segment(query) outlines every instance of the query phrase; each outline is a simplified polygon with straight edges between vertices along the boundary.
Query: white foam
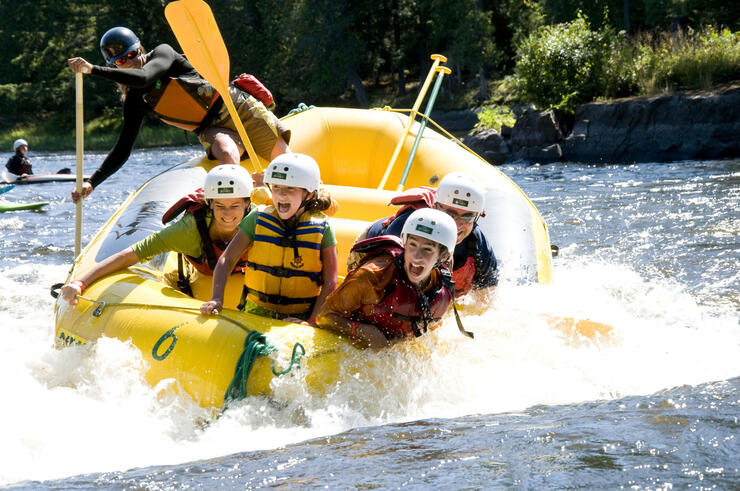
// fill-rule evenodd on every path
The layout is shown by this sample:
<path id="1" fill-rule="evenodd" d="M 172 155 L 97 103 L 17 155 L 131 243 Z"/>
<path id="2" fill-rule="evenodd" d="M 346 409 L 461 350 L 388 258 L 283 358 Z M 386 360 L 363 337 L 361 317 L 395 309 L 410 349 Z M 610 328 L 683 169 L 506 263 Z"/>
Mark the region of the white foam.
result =
<path id="1" fill-rule="evenodd" d="M 64 278 L 68 268 L 63 266 L 11 265 L 0 271 L 0 324 L 4 326 L 0 355 L 2 401 L 0 416 L 6 423 L 0 431 L 0 485 L 27 479 L 49 479 L 82 473 L 121 470 L 139 466 L 172 464 L 250 450 L 266 449 L 363 426 L 418 419 L 520 410 L 538 404 L 560 404 L 648 393 L 668 387 L 737 377 L 740 342 L 737 313 L 730 303 L 703 307 L 677 282 L 645 277 L 627 266 L 576 257 L 577 246 L 567 246 L 557 265 L 554 285 L 501 286 L 493 305 L 478 312 L 468 306 L 462 316 L 466 328 L 475 332 L 475 341 L 461 336 L 451 316 L 439 330 L 415 342 L 379 353 L 361 352 L 349 347 L 341 384 L 326 396 L 311 396 L 299 376 L 284 376 L 274 384 L 276 402 L 250 397 L 205 426 L 209 413 L 172 390 L 173 380 L 151 388 L 144 379 L 145 367 L 137 350 L 127 343 L 105 338 L 95 345 L 57 350 L 53 348 L 53 301 L 48 295 L 48 285 Z M 585 340 L 551 327 L 552 315 L 594 320 L 613 326 L 613 339 Z"/>

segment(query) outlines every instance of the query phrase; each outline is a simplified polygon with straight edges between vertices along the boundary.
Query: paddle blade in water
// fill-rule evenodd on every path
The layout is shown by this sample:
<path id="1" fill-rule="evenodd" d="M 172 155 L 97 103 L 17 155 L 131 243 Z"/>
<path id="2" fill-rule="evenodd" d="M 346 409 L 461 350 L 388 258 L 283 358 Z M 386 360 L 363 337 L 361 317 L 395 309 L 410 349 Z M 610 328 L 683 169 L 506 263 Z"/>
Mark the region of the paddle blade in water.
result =
<path id="1" fill-rule="evenodd" d="M 213 14 L 209 6 L 203 0 L 178 0 L 168 4 L 165 9 L 165 15 L 178 41 L 186 56 L 195 69 L 222 94 L 228 93 L 230 63 L 228 52 Z"/>

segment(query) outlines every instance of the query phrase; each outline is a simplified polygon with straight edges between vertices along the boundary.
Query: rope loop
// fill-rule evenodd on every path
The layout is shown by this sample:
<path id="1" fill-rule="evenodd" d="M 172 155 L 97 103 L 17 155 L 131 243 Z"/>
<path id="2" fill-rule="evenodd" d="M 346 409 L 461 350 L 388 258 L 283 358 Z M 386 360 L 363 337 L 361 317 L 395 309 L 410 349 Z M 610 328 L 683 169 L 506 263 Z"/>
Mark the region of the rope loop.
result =
<path id="1" fill-rule="evenodd" d="M 315 106 L 313 105 L 306 105 L 306 104 L 302 102 L 297 105 L 297 107 L 288 112 L 287 116 L 288 116 L 302 112 L 308 110 L 315 108 Z"/>
<path id="2" fill-rule="evenodd" d="M 288 373 L 292 370 L 294 366 L 300 367 L 300 361 L 301 357 L 305 355 L 306 351 L 304 347 L 300 342 L 295 342 L 293 349 L 290 364 L 287 369 L 281 371 L 277 371 L 274 364 L 272 364 L 271 369 L 275 376 L 280 376 Z M 300 348 L 301 354 L 297 353 Z"/>

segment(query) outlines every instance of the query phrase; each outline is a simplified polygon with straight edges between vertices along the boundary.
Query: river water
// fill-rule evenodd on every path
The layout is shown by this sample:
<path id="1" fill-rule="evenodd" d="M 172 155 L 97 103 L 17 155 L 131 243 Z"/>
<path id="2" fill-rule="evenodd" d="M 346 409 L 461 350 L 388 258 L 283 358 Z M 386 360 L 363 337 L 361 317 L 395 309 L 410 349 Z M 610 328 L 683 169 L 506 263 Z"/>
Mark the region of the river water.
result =
<path id="1" fill-rule="evenodd" d="M 126 343 L 105 338 L 93 346 L 53 349 L 53 303 L 47 288 L 65 278 L 73 257 L 74 207 L 68 197 L 72 185 L 61 183 L 17 187 L 4 196 L 11 201 L 51 201 L 45 211 L 0 214 L 0 233 L 5 261 L 0 267 L 1 382 L 0 486 L 37 489 L 86 488 L 171 489 L 185 487 L 261 488 L 498 488 L 736 488 L 740 482 L 740 270 L 740 161 L 688 162 L 670 164 L 505 166 L 501 169 L 523 188 L 548 222 L 552 242 L 560 247 L 552 285 L 501 285 L 492 307 L 464 312 L 465 327 L 476 332 L 475 342 L 461 337 L 452 322 L 420 341 L 422 352 L 400 348 L 378 354 L 374 365 L 387 374 L 382 383 L 371 383 L 360 373 L 320 401 L 297 391 L 294 403 L 280 404 L 260 398 L 248 399 L 211 422 L 204 411 L 163 383 L 154 389 L 145 383 L 139 353 Z M 152 175 L 200 153 L 198 148 L 137 150 L 125 167 L 102 185 L 86 203 L 82 242 L 87 242 L 128 195 Z M 613 325 L 613 336 L 589 342 L 550 328 L 548 314 L 591 319 Z M 74 165 L 73 154 L 31 154 L 37 173 Z M 87 154 L 86 169 L 95 169 L 104 155 Z"/>

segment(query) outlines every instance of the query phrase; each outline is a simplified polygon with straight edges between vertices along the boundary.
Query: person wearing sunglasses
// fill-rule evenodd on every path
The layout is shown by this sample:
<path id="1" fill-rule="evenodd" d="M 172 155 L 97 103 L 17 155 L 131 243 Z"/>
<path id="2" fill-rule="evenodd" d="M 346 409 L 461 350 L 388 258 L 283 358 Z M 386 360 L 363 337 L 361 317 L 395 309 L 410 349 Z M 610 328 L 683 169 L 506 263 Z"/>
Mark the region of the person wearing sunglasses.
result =
<path id="1" fill-rule="evenodd" d="M 81 193 L 72 192 L 73 202 L 86 197 L 100 184 L 122 166 L 128 158 L 147 112 L 152 111 L 165 123 L 196 133 L 209 158 L 217 160 L 222 164 L 239 164 L 245 153 L 245 149 L 223 101 L 213 87 L 199 75 L 185 57 L 177 52 L 168 44 L 161 44 L 147 53 L 136 35 L 127 27 L 113 27 L 101 37 L 100 50 L 108 66 L 96 66 L 80 57 L 74 57 L 67 60 L 73 71 L 97 76 L 117 83 L 122 94 L 123 106 L 123 125 L 117 142 L 100 167 L 84 185 Z M 290 130 L 256 98 L 232 84 L 228 90 L 257 155 L 269 161 L 289 150 Z"/>
<path id="2" fill-rule="evenodd" d="M 431 207 L 442 211 L 454 219 L 457 229 L 457 238 L 453 256 L 453 266 L 452 279 L 455 284 L 455 295 L 458 299 L 474 290 L 483 295 L 492 291 L 498 283 L 497 261 L 491 246 L 477 222 L 484 212 L 485 200 L 485 191 L 472 176 L 460 171 L 446 175 L 441 179 L 437 189 L 424 187 L 411 189 L 394 197 L 390 204 L 402 205 L 395 215 L 377 220 L 357 240 L 386 235 L 400 236 L 408 217 L 414 210 Z M 348 258 L 348 270 L 354 269 L 358 259 L 356 255 L 351 254 Z"/>

